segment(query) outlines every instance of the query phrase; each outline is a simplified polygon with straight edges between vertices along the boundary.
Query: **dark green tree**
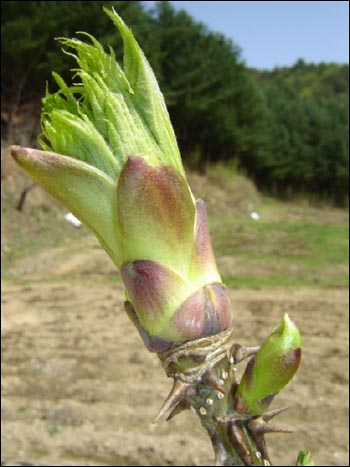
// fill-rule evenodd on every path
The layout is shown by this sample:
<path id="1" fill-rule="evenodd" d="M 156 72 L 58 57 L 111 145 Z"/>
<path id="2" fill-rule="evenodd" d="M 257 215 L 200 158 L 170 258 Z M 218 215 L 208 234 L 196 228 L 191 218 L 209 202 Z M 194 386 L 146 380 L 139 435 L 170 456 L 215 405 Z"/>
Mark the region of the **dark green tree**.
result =
<path id="1" fill-rule="evenodd" d="M 263 125 L 266 108 L 264 99 L 253 79 L 248 73 L 240 55 L 240 49 L 223 35 L 211 32 L 202 24 L 193 20 L 185 11 L 177 11 L 167 2 L 158 2 L 154 23 L 159 43 L 160 69 L 159 76 L 182 152 L 187 161 L 196 152 L 199 167 L 203 169 L 208 163 L 222 160 L 239 159 L 247 167 L 258 161 L 266 147 L 267 143 Z"/>
<path id="2" fill-rule="evenodd" d="M 60 52 L 60 47 L 54 38 L 61 37 L 72 37 L 79 31 L 87 31 L 97 37 L 103 44 L 112 46 L 121 45 L 110 22 L 102 12 L 102 6 L 115 7 L 140 35 L 149 36 L 147 32 L 149 24 L 148 17 L 142 7 L 142 2 L 112 1 L 92 1 L 88 2 L 78 1 L 7 1 L 1 2 L 1 38 L 3 46 L 1 56 L 1 94 L 7 101 L 20 102 L 43 96 L 45 92 L 46 82 L 52 83 L 51 73 L 52 69 L 64 76 L 68 74 L 69 69 L 74 63 L 71 59 Z"/>
<path id="3" fill-rule="evenodd" d="M 270 150 L 263 159 L 262 167 L 257 166 L 257 177 L 261 185 L 280 194 L 298 193 L 303 192 L 314 197 L 332 200 L 338 204 L 347 204 L 349 188 L 348 178 L 349 172 L 348 160 L 349 140 L 348 66 L 333 64 L 307 64 L 301 59 L 293 67 L 277 69 L 270 72 L 252 72 L 262 87 L 270 113 L 269 123 L 271 142 Z"/>

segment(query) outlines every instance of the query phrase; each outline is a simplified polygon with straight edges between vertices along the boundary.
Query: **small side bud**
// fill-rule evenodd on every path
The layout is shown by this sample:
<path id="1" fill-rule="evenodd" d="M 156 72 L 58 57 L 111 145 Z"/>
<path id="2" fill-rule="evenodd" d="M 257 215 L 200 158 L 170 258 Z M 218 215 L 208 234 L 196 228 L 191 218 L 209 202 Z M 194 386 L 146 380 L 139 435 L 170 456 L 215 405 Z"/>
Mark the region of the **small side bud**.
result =
<path id="1" fill-rule="evenodd" d="M 312 459 L 311 453 L 310 452 L 306 450 L 303 450 L 299 452 L 299 453 L 296 466 L 313 466 L 315 465 Z"/>
<path id="2" fill-rule="evenodd" d="M 258 352 L 249 362 L 237 390 L 235 398 L 235 405 L 236 409 L 243 408 L 250 413 L 260 415 L 265 411 L 272 401 L 275 395 L 291 380 L 298 368 L 301 358 L 301 337 L 298 329 L 286 313 L 281 322 L 269 337 L 265 341 Z"/>

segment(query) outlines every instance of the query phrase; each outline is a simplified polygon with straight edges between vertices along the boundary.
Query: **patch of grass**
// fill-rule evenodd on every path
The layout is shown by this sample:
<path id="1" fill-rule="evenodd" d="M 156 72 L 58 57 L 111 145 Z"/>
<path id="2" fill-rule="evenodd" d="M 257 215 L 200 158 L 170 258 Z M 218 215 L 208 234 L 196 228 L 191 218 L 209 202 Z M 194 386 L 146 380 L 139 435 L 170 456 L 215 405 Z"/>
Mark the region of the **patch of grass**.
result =
<path id="1" fill-rule="evenodd" d="M 223 264 L 221 272 L 226 285 L 255 287 L 266 286 L 347 286 L 349 282 L 348 270 L 349 250 L 349 229 L 347 223 L 337 224 L 322 223 L 318 220 L 311 221 L 295 220 L 289 222 L 263 221 L 255 221 L 248 219 L 212 218 L 211 223 L 211 230 L 215 253 Z"/>
<path id="2" fill-rule="evenodd" d="M 55 425 L 49 425 L 47 428 L 47 432 L 50 436 L 54 436 L 60 433 L 61 432 L 61 428 L 59 426 Z"/>

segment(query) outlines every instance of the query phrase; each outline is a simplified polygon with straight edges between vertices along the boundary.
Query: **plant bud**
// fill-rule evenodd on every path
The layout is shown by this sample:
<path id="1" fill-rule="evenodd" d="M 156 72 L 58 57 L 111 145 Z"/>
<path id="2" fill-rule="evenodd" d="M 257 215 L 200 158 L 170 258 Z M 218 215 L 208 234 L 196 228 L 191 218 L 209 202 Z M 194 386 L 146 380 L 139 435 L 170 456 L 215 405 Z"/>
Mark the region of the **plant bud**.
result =
<path id="1" fill-rule="evenodd" d="M 313 466 L 315 465 L 313 461 L 312 456 L 310 452 L 306 450 L 303 450 L 299 452 L 299 453 L 296 465 L 299 466 Z"/>
<path id="2" fill-rule="evenodd" d="M 252 414 L 262 414 L 271 402 L 275 394 L 279 392 L 292 378 L 297 370 L 300 363 L 301 355 L 301 337 L 298 329 L 286 313 L 281 322 L 268 338 L 264 342 L 255 356 L 249 362 L 238 387 L 235 399 L 235 403 L 238 410 L 247 411 Z"/>
<path id="3" fill-rule="evenodd" d="M 230 325 L 232 318 L 231 305 L 217 269 L 210 238 L 204 202 L 194 198 L 187 181 L 174 134 L 164 100 L 152 70 L 131 32 L 116 13 L 105 10 L 122 34 L 124 48 L 124 68 L 117 63 L 113 52 L 106 53 L 97 40 L 88 35 L 91 44 L 75 39 L 60 39 L 65 48 L 73 49 L 78 66 L 75 75 L 80 81 L 69 87 L 59 75 L 53 74 L 60 89 L 55 93 L 45 95 L 42 116 L 43 137 L 40 141 L 44 151 L 18 147 L 12 147 L 12 155 L 24 171 L 52 195 L 66 206 L 76 217 L 92 230 L 120 271 L 126 288 L 127 301 L 125 307 L 128 315 L 135 325 L 149 350 L 160 352 L 187 341 L 219 333 Z"/>

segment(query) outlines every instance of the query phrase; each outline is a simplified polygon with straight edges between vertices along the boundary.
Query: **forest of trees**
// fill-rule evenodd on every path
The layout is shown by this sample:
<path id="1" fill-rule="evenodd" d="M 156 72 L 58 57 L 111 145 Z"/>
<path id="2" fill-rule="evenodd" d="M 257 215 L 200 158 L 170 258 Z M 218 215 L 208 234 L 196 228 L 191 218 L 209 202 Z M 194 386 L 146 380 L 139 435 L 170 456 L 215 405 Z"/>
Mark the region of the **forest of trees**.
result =
<path id="1" fill-rule="evenodd" d="M 53 69 L 67 79 L 74 64 L 71 58 L 60 51 L 54 37 L 75 36 L 77 31 L 85 31 L 92 34 L 105 45 L 111 45 L 121 60 L 121 41 L 113 25 L 102 10 L 102 5 L 115 8 L 131 28 L 154 69 L 165 97 L 185 163 L 204 172 L 209 163 L 230 162 L 252 178 L 260 189 L 279 195 L 305 194 L 332 201 L 339 205 L 348 204 L 349 94 L 348 89 L 349 65 L 332 64 L 308 64 L 301 60 L 291 67 L 264 71 L 246 68 L 240 48 L 221 34 L 212 32 L 185 12 L 174 9 L 169 2 L 156 2 L 155 10 L 146 9 L 145 2 L 131 1 L 7 1 L 1 2 L 1 38 L 3 43 L 1 58 L 1 94 L 3 108 L 18 108 L 24 103 L 42 99 L 48 82 L 49 89 L 55 90 L 51 75 Z"/>

